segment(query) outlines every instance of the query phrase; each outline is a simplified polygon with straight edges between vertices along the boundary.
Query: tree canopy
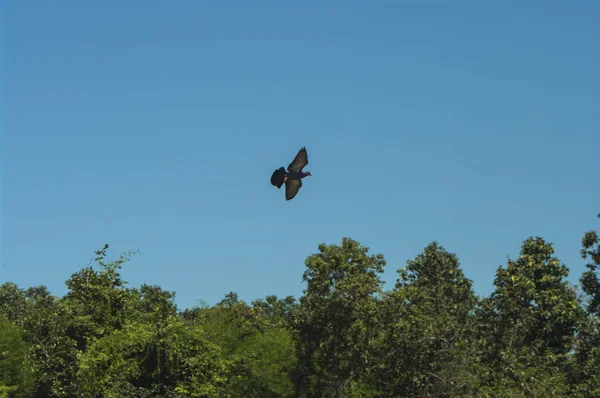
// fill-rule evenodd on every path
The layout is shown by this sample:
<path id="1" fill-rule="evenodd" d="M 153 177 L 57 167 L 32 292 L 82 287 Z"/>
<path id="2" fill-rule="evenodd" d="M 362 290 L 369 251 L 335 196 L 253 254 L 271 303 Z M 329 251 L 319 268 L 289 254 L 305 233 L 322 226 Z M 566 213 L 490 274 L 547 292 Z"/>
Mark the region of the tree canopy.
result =
<path id="1" fill-rule="evenodd" d="M 107 260 L 108 244 L 98 250 L 94 261 L 66 279 L 67 293 L 61 297 L 54 296 L 43 285 L 24 289 L 8 281 L 0 285 L 0 397 L 375 397 L 600 397 L 600 237 L 594 229 L 583 233 L 580 256 L 588 263 L 576 286 L 568 282 L 569 268 L 558 259 L 552 244 L 541 237 L 528 237 L 521 245 L 519 256 L 497 267 L 493 291 L 487 296 L 477 296 L 457 257 L 435 240 L 397 271 L 398 278 L 391 290 L 385 290 L 380 276 L 386 266 L 385 257 L 347 236 L 338 244 L 321 244 L 306 258 L 303 279 L 307 286 L 300 297 L 277 297 L 269 293 L 246 304 L 235 292 L 227 292 L 219 304 L 177 309 L 174 292 L 145 284 L 131 288 L 119 273 L 133 255 L 125 252 L 115 260 Z"/>

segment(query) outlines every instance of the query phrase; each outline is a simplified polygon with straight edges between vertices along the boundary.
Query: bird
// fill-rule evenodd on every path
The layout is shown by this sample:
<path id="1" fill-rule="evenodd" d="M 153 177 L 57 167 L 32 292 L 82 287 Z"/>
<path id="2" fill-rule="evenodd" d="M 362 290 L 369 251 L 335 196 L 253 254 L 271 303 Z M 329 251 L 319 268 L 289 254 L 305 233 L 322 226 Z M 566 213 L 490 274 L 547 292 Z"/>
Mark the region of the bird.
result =
<path id="1" fill-rule="evenodd" d="M 285 197 L 287 201 L 293 199 L 297 194 L 302 185 L 302 179 L 313 174 L 309 171 L 302 171 L 304 167 L 308 164 L 308 157 L 306 148 L 302 147 L 298 152 L 293 161 L 288 165 L 287 172 L 283 166 L 274 171 L 271 177 L 271 184 L 279 189 L 285 184 Z"/>

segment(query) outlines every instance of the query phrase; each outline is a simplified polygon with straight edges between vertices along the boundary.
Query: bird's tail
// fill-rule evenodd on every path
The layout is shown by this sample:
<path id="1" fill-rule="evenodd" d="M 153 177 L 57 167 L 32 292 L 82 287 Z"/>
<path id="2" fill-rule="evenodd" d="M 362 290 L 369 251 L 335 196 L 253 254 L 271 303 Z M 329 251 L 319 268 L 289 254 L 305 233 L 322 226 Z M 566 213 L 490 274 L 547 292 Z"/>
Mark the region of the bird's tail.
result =
<path id="1" fill-rule="evenodd" d="M 284 180 L 286 173 L 284 167 L 280 167 L 280 168 L 274 171 L 272 175 L 270 180 L 272 185 L 277 187 L 279 189 L 284 184 Z"/>

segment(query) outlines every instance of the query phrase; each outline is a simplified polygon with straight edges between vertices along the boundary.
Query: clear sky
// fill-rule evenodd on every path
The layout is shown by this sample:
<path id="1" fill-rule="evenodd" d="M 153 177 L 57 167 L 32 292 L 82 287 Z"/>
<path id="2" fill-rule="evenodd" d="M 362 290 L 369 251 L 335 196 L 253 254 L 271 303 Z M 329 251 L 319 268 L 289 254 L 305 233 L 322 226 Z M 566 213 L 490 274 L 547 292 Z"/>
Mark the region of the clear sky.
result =
<path id="1" fill-rule="evenodd" d="M 176 292 L 179 308 L 191 307 L 202 300 L 212 305 L 232 290 L 248 301 L 271 294 L 301 296 L 304 261 L 321 243 L 336 244 L 346 235 L 387 256 L 386 288 L 393 288 L 397 270 L 435 239 L 458 257 L 477 294 L 490 294 L 497 267 L 518 254 L 523 239 L 540 235 L 554 244 L 559 258 L 571 269 L 570 280 L 576 282 L 585 266 L 578 253 L 583 232 L 600 226 L 595 216 L 600 210 L 599 164 L 600 136 L 600 24 L 599 1 L 299 1 L 64 1 L 12 1 L 2 2 L 2 244 L 0 282 L 11 281 L 22 287 L 44 284 L 57 296 L 66 293 L 65 281 L 88 262 L 103 243 L 111 244 L 110 257 L 115 258 L 124 250 L 140 250 L 122 272 L 133 287 L 145 282 Z M 289 202 L 268 182 L 273 169 L 288 165 L 302 145 L 308 149 L 311 173 L 297 197 Z"/>

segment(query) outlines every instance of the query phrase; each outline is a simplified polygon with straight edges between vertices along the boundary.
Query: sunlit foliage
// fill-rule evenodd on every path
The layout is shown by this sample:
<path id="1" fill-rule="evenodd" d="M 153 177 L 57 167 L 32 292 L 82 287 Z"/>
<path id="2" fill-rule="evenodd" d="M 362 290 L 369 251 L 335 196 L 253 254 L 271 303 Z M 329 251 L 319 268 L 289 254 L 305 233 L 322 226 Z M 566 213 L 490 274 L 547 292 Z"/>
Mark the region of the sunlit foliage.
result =
<path id="1" fill-rule="evenodd" d="M 228 292 L 219 303 L 180 310 L 175 303 L 175 294 L 156 286 L 129 287 L 119 273 L 133 253 L 125 253 L 113 261 L 107 260 L 108 244 L 97 251 L 94 261 L 66 279 L 67 292 L 63 297 L 55 297 L 43 286 L 22 289 L 10 281 L 0 285 L 0 398 L 55 397 L 387 397 L 600 397 L 600 237 L 594 229 L 583 234 L 581 255 L 587 262 L 587 269 L 579 278 L 579 287 L 568 283 L 569 268 L 559 260 L 551 243 L 538 236 L 523 241 L 518 257 L 497 268 L 493 292 L 485 298 L 475 295 L 472 282 L 461 269 L 458 256 L 434 241 L 424 247 L 423 252 L 397 270 L 398 278 L 392 289 L 385 291 L 380 277 L 387 263 L 382 254 L 370 254 L 368 248 L 347 237 L 338 245 L 319 244 L 317 252 L 307 256 L 303 278 L 307 286 L 299 298 L 268 295 L 246 304 L 235 292 Z"/>

